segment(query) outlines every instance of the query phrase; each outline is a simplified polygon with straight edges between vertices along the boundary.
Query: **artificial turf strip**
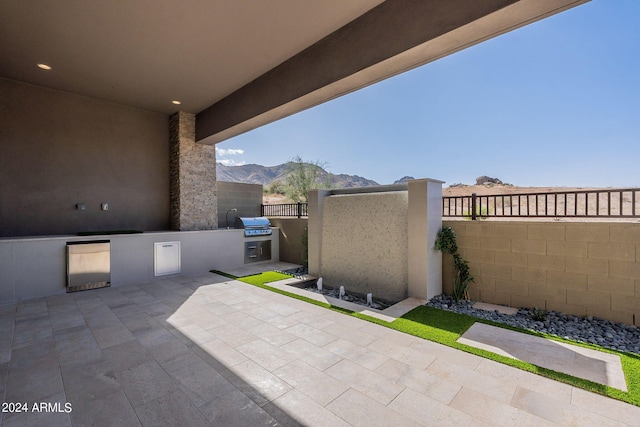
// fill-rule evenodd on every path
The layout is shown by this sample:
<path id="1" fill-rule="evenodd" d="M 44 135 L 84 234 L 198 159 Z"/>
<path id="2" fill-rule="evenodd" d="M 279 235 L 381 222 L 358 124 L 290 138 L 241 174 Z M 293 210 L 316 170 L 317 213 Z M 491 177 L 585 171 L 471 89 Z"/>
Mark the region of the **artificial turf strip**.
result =
<path id="1" fill-rule="evenodd" d="M 290 279 L 292 276 L 281 273 L 270 271 L 254 275 L 242 277 L 237 280 L 239 280 L 249 284 L 256 285 L 264 285 L 264 284 L 281 280 Z"/>
<path id="2" fill-rule="evenodd" d="M 213 269 L 212 272 L 287 296 L 362 319 L 412 335 L 435 342 L 530 372 L 610 397 L 635 405 L 640 407 L 640 356 L 633 354 L 619 352 L 592 345 L 563 339 L 547 334 L 511 327 L 506 325 L 431 307 L 419 306 L 392 322 L 388 322 L 365 315 L 271 287 L 265 284 L 277 280 L 287 279 L 291 277 L 280 273 L 270 272 L 239 278 Z M 627 383 L 628 393 L 611 387 L 507 357 L 457 342 L 458 338 L 475 322 L 485 323 L 499 327 L 564 342 L 618 355 L 620 359 Z M 272 280 L 280 274 L 281 278 Z"/>

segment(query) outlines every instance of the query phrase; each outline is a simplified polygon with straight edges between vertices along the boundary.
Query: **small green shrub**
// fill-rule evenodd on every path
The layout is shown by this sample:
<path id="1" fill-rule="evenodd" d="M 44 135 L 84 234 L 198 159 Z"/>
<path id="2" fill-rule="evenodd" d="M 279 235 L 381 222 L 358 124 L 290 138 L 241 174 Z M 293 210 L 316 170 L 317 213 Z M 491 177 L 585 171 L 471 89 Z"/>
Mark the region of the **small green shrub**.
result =
<path id="1" fill-rule="evenodd" d="M 445 227 L 439 231 L 434 245 L 434 249 L 441 252 L 446 253 L 453 254 L 458 252 L 458 250 L 455 233 L 451 227 Z"/>
<path id="2" fill-rule="evenodd" d="M 462 258 L 458 252 L 455 233 L 451 227 L 445 227 L 439 231 L 435 242 L 434 249 L 444 253 L 452 254 L 456 273 L 454 281 L 453 293 L 453 297 L 457 303 L 462 299 L 468 300 L 468 287 L 474 280 L 470 273 L 470 269 L 467 261 Z"/>
<path id="3" fill-rule="evenodd" d="M 532 319 L 536 321 L 540 321 L 544 322 L 546 319 L 547 315 L 547 311 L 543 309 L 534 308 L 530 311 Z"/>

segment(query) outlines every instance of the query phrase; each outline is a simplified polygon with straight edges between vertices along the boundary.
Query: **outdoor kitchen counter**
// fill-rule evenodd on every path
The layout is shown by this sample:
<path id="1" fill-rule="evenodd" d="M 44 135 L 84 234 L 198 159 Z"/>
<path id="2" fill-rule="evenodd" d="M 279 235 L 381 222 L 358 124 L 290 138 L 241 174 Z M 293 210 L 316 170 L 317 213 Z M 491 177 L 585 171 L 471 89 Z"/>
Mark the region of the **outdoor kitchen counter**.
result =
<path id="1" fill-rule="evenodd" d="M 66 293 L 66 242 L 79 242 L 99 240 L 108 240 L 111 244 L 111 286 L 117 286 L 148 282 L 154 278 L 154 243 L 180 242 L 180 273 L 184 275 L 201 274 L 213 269 L 222 270 L 244 266 L 244 243 L 248 241 L 258 241 L 271 240 L 272 256 L 268 262 L 279 261 L 279 228 L 272 227 L 272 235 L 245 237 L 242 229 L 226 229 L 199 231 L 155 231 L 132 234 L 109 234 L 85 236 L 71 235 L 12 237 L 0 237 L 0 304 L 14 302 L 18 300 Z"/>
<path id="2" fill-rule="evenodd" d="M 54 235 L 19 236 L 0 237 L 0 243 L 5 242 L 15 242 L 39 240 L 66 239 L 89 239 L 94 238 L 107 239 L 116 236 L 147 235 L 156 235 L 160 234 L 164 235 L 192 233 L 219 233 L 223 232 L 242 233 L 244 230 L 232 228 L 228 229 L 224 228 L 213 230 L 189 231 L 158 230 L 152 231 L 134 232 L 136 233 L 128 232 L 118 233 L 107 230 L 100 234 L 96 231 L 95 234 L 87 235 L 74 234 Z M 270 227 L 274 231 L 280 229 L 277 227 Z"/>

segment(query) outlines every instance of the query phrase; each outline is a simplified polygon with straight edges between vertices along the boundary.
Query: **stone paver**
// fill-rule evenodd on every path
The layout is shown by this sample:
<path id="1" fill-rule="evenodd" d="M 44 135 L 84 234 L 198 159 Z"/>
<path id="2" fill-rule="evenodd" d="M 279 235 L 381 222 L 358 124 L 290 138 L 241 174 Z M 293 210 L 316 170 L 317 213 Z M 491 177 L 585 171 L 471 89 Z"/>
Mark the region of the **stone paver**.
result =
<path id="1" fill-rule="evenodd" d="M 473 308 L 481 310 L 489 311 L 494 312 L 492 311 L 497 311 L 503 314 L 512 315 L 516 314 L 518 312 L 518 308 L 481 302 L 476 302 L 473 304 Z"/>
<path id="2" fill-rule="evenodd" d="M 561 372 L 626 391 L 627 387 L 619 356 L 566 343 L 550 340 L 481 323 L 475 323 L 458 339 L 460 343 L 487 350 L 507 357 L 525 361 L 546 368 Z"/>
<path id="3" fill-rule="evenodd" d="M 114 287 L 32 300 L 0 308 L 0 389 L 6 402 L 71 404 L 72 412 L 0 413 L 1 426 L 26 425 L 71 426 L 101 425 L 332 426 L 431 426 L 446 425 L 481 426 L 638 425 L 639 408 L 370 323 L 213 274 L 192 277 L 174 277 L 134 286 Z"/>

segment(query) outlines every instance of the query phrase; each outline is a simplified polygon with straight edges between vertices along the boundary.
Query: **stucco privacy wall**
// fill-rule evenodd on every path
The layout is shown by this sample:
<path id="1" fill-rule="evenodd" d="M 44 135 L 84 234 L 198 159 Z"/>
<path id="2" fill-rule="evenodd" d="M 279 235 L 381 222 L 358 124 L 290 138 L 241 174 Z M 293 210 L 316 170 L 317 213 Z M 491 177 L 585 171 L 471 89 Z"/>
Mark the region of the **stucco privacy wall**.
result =
<path id="1" fill-rule="evenodd" d="M 217 181 L 217 204 L 218 228 L 226 228 L 228 225 L 233 228 L 236 217 L 253 217 L 260 216 L 260 211 L 263 198 L 263 186 L 259 184 L 251 184 L 231 182 Z M 226 223 L 227 211 L 236 208 L 238 212 L 229 212 L 228 218 L 229 224 Z"/>
<path id="2" fill-rule="evenodd" d="M 406 191 L 325 196 L 323 210 L 321 270 L 324 282 L 327 286 L 336 287 L 344 285 L 347 291 L 362 293 L 372 292 L 374 296 L 393 301 L 404 299 L 407 294 L 408 267 L 407 262 L 407 226 L 408 194 Z"/>
<path id="3" fill-rule="evenodd" d="M 583 316 L 589 315 L 640 326 L 640 223 L 599 223 L 525 222 L 444 221 L 442 226 L 451 226 L 456 233 L 461 255 L 468 260 L 475 280 L 470 289 L 470 299 L 518 307 L 538 307 Z M 452 288 L 453 270 L 451 257 L 446 255 L 443 259 L 443 283 L 445 292 L 450 293 Z"/>
<path id="4" fill-rule="evenodd" d="M 279 239 L 280 245 L 280 260 L 286 262 L 294 263 L 303 265 L 308 262 L 308 256 L 307 249 L 303 243 L 303 236 L 307 236 L 307 228 L 308 220 L 305 218 L 269 218 L 272 226 L 280 228 L 280 235 Z"/>
<path id="5" fill-rule="evenodd" d="M 68 234 L 80 231 L 118 229 L 165 230 L 169 229 L 169 157 L 168 116 L 143 110 L 0 78 L 0 236 L 18 236 Z M 85 203 L 86 210 L 76 210 L 77 203 Z M 101 203 L 109 203 L 108 211 L 101 210 Z"/>

